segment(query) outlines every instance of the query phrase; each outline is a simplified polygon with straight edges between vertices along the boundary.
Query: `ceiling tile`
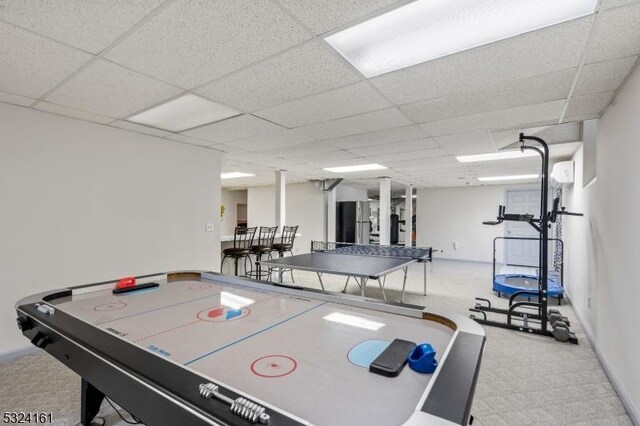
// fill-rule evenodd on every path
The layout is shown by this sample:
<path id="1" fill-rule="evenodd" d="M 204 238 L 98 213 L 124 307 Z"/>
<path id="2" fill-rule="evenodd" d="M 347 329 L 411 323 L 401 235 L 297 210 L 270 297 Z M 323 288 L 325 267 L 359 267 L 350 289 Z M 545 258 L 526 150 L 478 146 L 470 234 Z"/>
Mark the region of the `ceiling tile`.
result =
<path id="1" fill-rule="evenodd" d="M 424 138 L 427 134 L 417 125 L 413 125 L 383 130 L 338 138 L 324 140 L 322 143 L 329 145 L 335 148 L 343 149 L 347 149 L 363 147 L 384 144 L 389 144 L 402 141 L 406 141 Z"/>
<path id="2" fill-rule="evenodd" d="M 92 53 L 99 53 L 116 39 L 163 2 L 163 0 L 121 0 L 99 1 L 67 0 L 62 5 L 59 1 L 53 0 L 26 1 L 20 0 L 3 0 L 0 7 L 0 19 L 9 22 L 67 44 Z"/>
<path id="3" fill-rule="evenodd" d="M 355 148 L 349 148 L 348 151 L 356 155 L 365 157 L 370 156 L 419 151 L 439 147 L 432 139 L 426 138 L 416 140 L 400 142 L 388 143 L 371 146 Z"/>
<path id="4" fill-rule="evenodd" d="M 97 60 L 47 97 L 48 101 L 99 114 L 121 118 L 147 108 L 181 93 L 181 89 L 139 74 L 104 60 Z"/>
<path id="5" fill-rule="evenodd" d="M 447 153 L 454 155 L 464 155 L 496 152 L 496 147 L 489 131 L 483 130 L 476 131 L 466 132 L 446 136 L 442 136 L 434 138 L 434 142 L 441 146 Z"/>
<path id="6" fill-rule="evenodd" d="M 601 93 L 572 97 L 569 103 L 565 116 L 568 118 L 582 116 L 586 116 L 594 114 L 598 115 L 606 108 L 615 92 L 606 92 Z"/>
<path id="7" fill-rule="evenodd" d="M 286 49 L 310 38 L 308 33 L 283 11 L 267 0 L 237 0 L 233 1 L 215 0 L 180 0 L 170 5 L 107 53 L 108 58 L 141 72 L 186 88 L 192 88 Z"/>
<path id="8" fill-rule="evenodd" d="M 176 134 L 170 134 L 172 135 L 166 137 L 166 140 L 167 139 L 184 143 L 188 144 L 202 146 L 207 148 L 210 143 L 210 142 L 195 138 L 184 136 L 186 135 Z"/>
<path id="9" fill-rule="evenodd" d="M 269 150 L 275 148 L 281 148 L 283 151 L 287 149 L 286 147 L 304 142 L 308 142 L 313 139 L 309 137 L 290 130 L 281 130 L 281 131 L 264 134 L 230 142 L 225 145 L 227 145 L 246 150 L 247 151 L 258 151 Z"/>
<path id="10" fill-rule="evenodd" d="M 410 118 L 418 122 L 426 122 L 496 110 L 567 98 L 578 69 L 571 69 L 532 77 L 525 79 L 510 81 L 490 89 L 472 93 L 461 93 L 399 106 L 401 110 Z"/>
<path id="11" fill-rule="evenodd" d="M 406 152 L 400 152 L 368 156 L 365 158 L 373 163 L 377 163 L 385 165 L 416 159 L 435 158 L 443 158 L 450 154 L 437 146 L 436 148 L 424 149 L 416 151 Z"/>
<path id="12" fill-rule="evenodd" d="M 119 120 L 109 124 L 112 126 L 127 130 L 159 137 L 164 137 L 171 134 L 171 132 L 166 131 L 134 123 L 126 121 Z"/>
<path id="13" fill-rule="evenodd" d="M 479 91 L 509 81 L 577 67 L 583 55 L 588 36 L 594 17 L 588 17 L 532 32 L 474 49 L 459 53 L 373 78 L 372 83 L 377 87 L 395 104 L 405 104 L 455 93 Z"/>
<path id="14" fill-rule="evenodd" d="M 380 130 L 405 126 L 413 124 L 396 108 L 389 108 L 383 110 L 371 112 L 349 117 L 326 121 L 296 128 L 295 130 L 301 133 L 320 139 L 327 139 Z"/>
<path id="15" fill-rule="evenodd" d="M 235 147 L 227 145 L 219 144 L 211 144 L 213 145 L 208 145 L 209 148 L 214 149 L 218 151 L 220 151 L 230 155 L 242 155 L 247 153 L 245 150 Z"/>
<path id="16" fill-rule="evenodd" d="M 322 41 L 315 40 L 299 46 L 224 77 L 197 89 L 196 92 L 216 101 L 244 111 L 255 111 L 339 87 L 354 83 L 360 80 L 359 76 L 347 65 Z"/>
<path id="17" fill-rule="evenodd" d="M 29 106 L 35 102 L 35 99 L 6 92 L 0 90 L 0 102 L 23 106 Z"/>
<path id="18" fill-rule="evenodd" d="M 283 127 L 257 117 L 250 115 L 241 115 L 190 130 L 182 133 L 188 136 L 196 137 L 218 143 L 224 143 L 239 139 L 243 139 L 263 134 L 267 134 L 284 130 Z"/>
<path id="19" fill-rule="evenodd" d="M 628 6 L 618 8 L 602 12 L 604 14 L 601 18 L 596 30 L 587 59 L 587 63 L 598 62 L 611 59 L 621 58 L 627 56 L 636 55 L 640 53 L 640 3 L 635 3 Z"/>
<path id="20" fill-rule="evenodd" d="M 336 148 L 316 141 L 309 142 L 306 142 L 290 146 L 285 150 L 281 148 L 273 148 L 259 151 L 264 155 L 269 155 L 274 158 L 292 158 L 298 155 L 302 155 L 302 156 L 334 151 L 336 151 Z"/>
<path id="21" fill-rule="evenodd" d="M 34 98 L 39 98 L 66 78 L 91 59 L 91 55 L 55 42 L 0 21 L 0 90 Z"/>
<path id="22" fill-rule="evenodd" d="M 80 110 L 48 102 L 42 101 L 35 105 L 34 108 L 39 110 L 53 113 L 96 123 L 105 124 L 113 122 L 114 118 L 109 117 Z"/>
<path id="23" fill-rule="evenodd" d="M 361 82 L 353 85 L 332 90 L 259 111 L 255 115 L 260 116 L 289 128 L 298 127 L 310 124 L 382 109 L 391 105 L 365 82 Z"/>
<path id="24" fill-rule="evenodd" d="M 397 0 L 378 0 L 356 1 L 332 0 L 278 0 L 280 4 L 286 8 L 316 34 L 318 35 L 345 25 L 361 20 L 369 15 L 375 14 L 381 9 L 397 3 L 403 3 Z"/>
<path id="25" fill-rule="evenodd" d="M 506 129 L 532 122 L 541 122 L 551 120 L 558 120 L 562 113 L 565 103 L 565 99 L 533 105 L 529 105 L 508 109 L 478 114 L 426 123 L 420 125 L 428 135 L 433 136 L 444 135 L 468 131 L 484 129 Z"/>
<path id="26" fill-rule="evenodd" d="M 581 126 L 577 123 L 565 123 L 563 124 L 558 124 L 529 129 L 517 129 L 491 132 L 495 144 L 498 149 L 502 149 L 510 145 L 518 144 L 519 135 L 522 131 L 525 135 L 536 136 L 542 138 L 549 144 L 558 144 L 568 142 L 581 141 Z"/>
<path id="27" fill-rule="evenodd" d="M 628 74 L 638 58 L 634 56 L 616 60 L 596 63 L 584 66 L 577 84 L 574 91 L 574 95 L 579 95 L 609 91 L 613 91 L 617 89 Z"/>

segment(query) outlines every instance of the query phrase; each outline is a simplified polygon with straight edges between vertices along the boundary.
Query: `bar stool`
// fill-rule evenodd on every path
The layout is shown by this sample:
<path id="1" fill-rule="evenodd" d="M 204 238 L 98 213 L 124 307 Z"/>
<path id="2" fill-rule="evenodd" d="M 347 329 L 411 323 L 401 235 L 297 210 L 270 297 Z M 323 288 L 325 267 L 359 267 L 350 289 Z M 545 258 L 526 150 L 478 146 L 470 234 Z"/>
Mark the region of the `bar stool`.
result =
<path id="1" fill-rule="evenodd" d="M 249 277 L 255 277 L 258 279 L 262 279 L 263 274 L 260 261 L 261 261 L 263 255 L 268 255 L 270 259 L 273 250 L 272 246 L 273 246 L 275 235 L 278 228 L 277 226 L 271 227 L 266 227 L 260 226 L 258 233 L 257 244 L 251 246 L 250 253 L 255 255 L 256 263 L 255 272 L 253 268 L 245 274 Z M 269 276 L 268 271 L 263 275 Z"/>
<path id="2" fill-rule="evenodd" d="M 246 228 L 242 227 L 236 227 L 234 233 L 234 243 L 232 248 L 228 248 L 223 250 L 224 255 L 221 264 L 220 270 L 222 271 L 223 264 L 227 257 L 233 258 L 235 263 L 235 275 L 238 276 L 238 260 L 241 258 L 245 258 L 244 263 L 244 268 L 246 272 L 246 261 L 248 258 L 251 263 L 250 255 L 253 242 L 257 227 Z"/>
<path id="3" fill-rule="evenodd" d="M 281 234 L 280 242 L 272 244 L 272 250 L 278 252 L 280 258 L 284 256 L 284 254 L 288 252 L 293 256 L 293 247 L 296 234 L 297 234 L 298 226 L 283 226 L 282 236 Z M 292 281 L 294 281 L 293 274 L 292 270 L 289 270 L 291 275 Z"/>

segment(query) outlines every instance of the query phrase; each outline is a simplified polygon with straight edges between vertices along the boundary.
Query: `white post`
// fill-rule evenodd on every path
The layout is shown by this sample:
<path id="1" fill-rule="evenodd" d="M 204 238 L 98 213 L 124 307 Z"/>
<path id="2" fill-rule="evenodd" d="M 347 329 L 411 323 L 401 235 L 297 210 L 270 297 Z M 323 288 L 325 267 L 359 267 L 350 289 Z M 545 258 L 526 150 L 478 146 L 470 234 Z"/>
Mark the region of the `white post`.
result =
<path id="1" fill-rule="evenodd" d="M 390 226 L 391 204 L 391 179 L 387 177 L 380 178 L 380 189 L 379 193 L 380 201 L 379 229 L 380 243 L 382 245 L 390 245 Z"/>
<path id="2" fill-rule="evenodd" d="M 406 185 L 405 202 L 405 247 L 412 247 L 412 228 L 413 206 L 413 189 L 412 185 Z"/>
<path id="3" fill-rule="evenodd" d="M 330 191 L 325 191 L 326 209 L 326 216 L 325 241 L 330 242 L 335 242 L 336 230 L 336 193 L 337 189 L 335 188 Z"/>
<path id="4" fill-rule="evenodd" d="M 275 206 L 275 212 L 276 226 L 279 226 L 278 231 L 282 233 L 282 229 L 286 224 L 286 171 L 282 170 L 276 171 Z"/>

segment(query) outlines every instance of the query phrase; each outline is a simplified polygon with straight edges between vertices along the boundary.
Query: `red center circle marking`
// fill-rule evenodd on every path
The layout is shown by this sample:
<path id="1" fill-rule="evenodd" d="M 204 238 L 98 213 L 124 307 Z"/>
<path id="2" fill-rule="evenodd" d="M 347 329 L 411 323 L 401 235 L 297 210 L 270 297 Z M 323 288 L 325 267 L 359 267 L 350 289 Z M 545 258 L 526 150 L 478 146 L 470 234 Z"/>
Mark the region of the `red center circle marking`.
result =
<path id="1" fill-rule="evenodd" d="M 93 310 L 96 311 L 110 311 L 122 309 L 126 307 L 128 305 L 124 302 L 112 302 L 110 303 L 103 304 L 95 306 L 94 306 Z"/>
<path id="2" fill-rule="evenodd" d="M 257 359 L 252 363 L 250 369 L 256 376 L 267 378 L 279 378 L 290 374 L 297 369 L 297 363 L 295 359 L 286 355 L 268 355 Z"/>
<path id="3" fill-rule="evenodd" d="M 216 306 L 207 308 L 200 311 L 196 315 L 199 320 L 209 322 L 217 322 L 232 321 L 245 318 L 252 312 L 248 307 L 244 307 L 239 310 L 230 309 L 230 308 L 222 306 Z M 240 311 L 239 315 L 236 311 Z"/>
<path id="4" fill-rule="evenodd" d="M 202 291 L 210 289 L 213 287 L 211 284 L 204 283 L 201 283 L 197 284 L 193 284 L 189 286 L 189 290 L 194 291 Z"/>

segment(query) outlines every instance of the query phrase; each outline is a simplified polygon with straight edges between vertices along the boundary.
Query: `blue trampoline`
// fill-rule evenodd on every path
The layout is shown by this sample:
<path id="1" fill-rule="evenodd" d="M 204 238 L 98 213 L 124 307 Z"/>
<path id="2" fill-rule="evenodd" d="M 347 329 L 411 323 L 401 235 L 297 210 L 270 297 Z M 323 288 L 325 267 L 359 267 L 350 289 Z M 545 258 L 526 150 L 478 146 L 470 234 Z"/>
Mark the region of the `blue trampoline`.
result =
<path id="1" fill-rule="evenodd" d="M 538 277 L 534 275 L 514 274 L 503 274 L 501 275 L 496 275 L 494 278 L 493 290 L 501 294 L 511 295 L 517 291 L 528 290 L 538 292 Z M 564 290 L 560 282 L 556 278 L 549 276 L 548 281 L 547 295 L 550 297 L 562 297 Z"/>

